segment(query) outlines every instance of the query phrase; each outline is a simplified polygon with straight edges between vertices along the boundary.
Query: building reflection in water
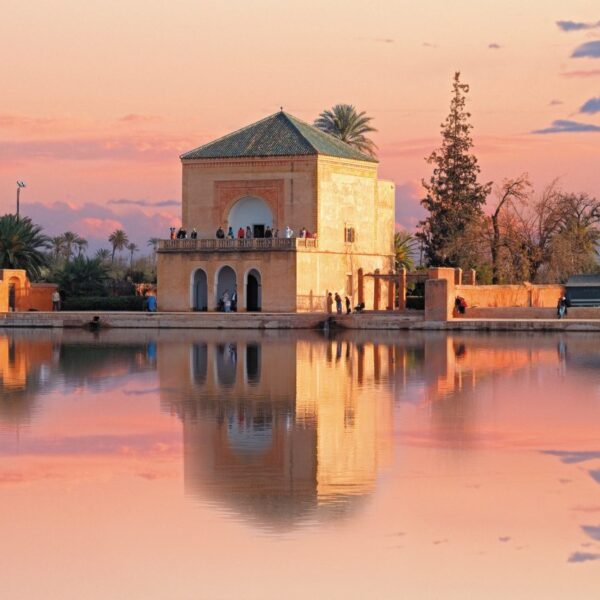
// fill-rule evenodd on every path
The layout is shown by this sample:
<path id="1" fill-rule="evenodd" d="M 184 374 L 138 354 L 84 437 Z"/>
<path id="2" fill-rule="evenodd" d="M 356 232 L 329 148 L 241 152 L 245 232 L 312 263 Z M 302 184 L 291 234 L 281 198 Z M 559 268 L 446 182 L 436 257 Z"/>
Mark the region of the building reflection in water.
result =
<path id="1" fill-rule="evenodd" d="M 394 403 L 415 406 L 411 419 L 421 419 L 436 445 L 476 443 L 482 426 L 481 384 L 496 377 L 537 378 L 547 367 L 560 374 L 570 370 L 596 373 L 600 365 L 600 348 L 594 335 L 447 335 L 441 332 L 344 332 L 329 338 L 315 332 L 189 332 L 133 333 L 123 330 L 104 332 L 97 336 L 84 332 L 0 334 L 0 426 L 10 427 L 34 421 L 39 396 L 58 386 L 64 391 L 123 386 L 129 375 L 158 369 L 161 407 L 180 418 L 183 426 L 185 487 L 189 494 L 265 526 L 286 528 L 304 521 L 343 515 L 373 493 L 378 476 L 389 460 L 393 434 L 392 411 Z"/>
<path id="2" fill-rule="evenodd" d="M 180 344 L 159 344 L 158 363 L 162 402 L 165 409 L 177 414 L 183 422 L 185 484 L 187 492 L 269 527 L 287 527 L 305 518 L 316 519 L 344 514 L 374 491 L 379 470 L 388 461 L 391 426 L 392 391 L 388 386 L 373 394 L 375 381 L 390 374 L 379 359 L 380 349 L 376 344 L 355 344 L 349 341 L 329 340 L 316 333 L 290 337 L 276 336 L 263 341 L 260 333 L 236 333 L 235 342 L 223 342 L 222 334 L 202 335 L 203 341 Z"/>

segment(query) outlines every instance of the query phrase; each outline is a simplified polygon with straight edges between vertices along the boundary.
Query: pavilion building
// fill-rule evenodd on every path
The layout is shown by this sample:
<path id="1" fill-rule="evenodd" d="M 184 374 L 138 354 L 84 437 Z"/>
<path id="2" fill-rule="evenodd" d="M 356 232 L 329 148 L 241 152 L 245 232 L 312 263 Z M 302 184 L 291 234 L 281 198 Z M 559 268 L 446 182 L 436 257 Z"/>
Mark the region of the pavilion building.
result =
<path id="1" fill-rule="evenodd" d="M 237 311 L 307 312 L 325 310 L 328 292 L 349 297 L 353 306 L 363 301 L 367 308 L 388 309 L 390 293 L 383 299 L 380 291 L 381 279 L 373 275 L 391 273 L 393 268 L 394 183 L 378 179 L 376 159 L 360 152 L 345 143 L 282 111 L 182 155 L 182 226 L 188 233 L 187 239 L 161 240 L 158 251 L 158 302 L 160 310 L 173 311 L 216 310 L 225 292 L 237 295 Z M 217 239 L 216 232 L 220 226 L 227 233 L 230 226 L 236 236 L 239 229 L 250 227 L 252 238 Z M 198 233 L 197 240 L 188 238 L 194 227 Z M 278 237 L 264 237 L 269 227 Z M 289 238 L 284 234 L 288 227 L 295 233 Z"/>

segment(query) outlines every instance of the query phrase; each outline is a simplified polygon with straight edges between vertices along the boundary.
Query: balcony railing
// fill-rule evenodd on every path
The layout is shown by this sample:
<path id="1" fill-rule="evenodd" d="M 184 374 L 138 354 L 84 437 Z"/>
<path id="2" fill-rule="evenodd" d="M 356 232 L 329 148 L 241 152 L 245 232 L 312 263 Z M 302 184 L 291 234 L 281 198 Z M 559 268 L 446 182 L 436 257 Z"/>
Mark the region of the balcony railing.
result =
<path id="1" fill-rule="evenodd" d="M 318 247 L 316 238 L 253 238 L 251 239 L 172 239 L 160 240 L 158 246 L 158 252 L 185 251 L 260 251 L 308 249 L 314 249 Z"/>

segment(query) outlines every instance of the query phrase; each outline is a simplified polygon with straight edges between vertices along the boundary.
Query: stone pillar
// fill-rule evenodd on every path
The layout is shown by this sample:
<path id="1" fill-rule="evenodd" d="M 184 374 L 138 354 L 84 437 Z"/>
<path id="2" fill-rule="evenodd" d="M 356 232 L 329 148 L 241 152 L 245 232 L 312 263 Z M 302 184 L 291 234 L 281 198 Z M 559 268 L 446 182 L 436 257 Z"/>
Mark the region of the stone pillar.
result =
<path id="1" fill-rule="evenodd" d="M 458 268 L 454 268 L 454 284 L 457 285 L 461 285 L 462 283 L 462 269 Z"/>
<path id="2" fill-rule="evenodd" d="M 452 319 L 455 299 L 455 270 L 452 268 L 433 268 L 428 271 L 429 278 L 425 284 L 425 321 L 447 321 Z"/>
<path id="3" fill-rule="evenodd" d="M 380 274 L 379 269 L 376 269 L 374 275 L 375 273 L 374 282 L 374 295 L 373 310 L 379 310 L 380 306 L 381 290 L 381 281 L 379 277 L 376 276 Z"/>
<path id="4" fill-rule="evenodd" d="M 364 303 L 364 272 L 362 268 L 358 269 L 358 303 Z"/>
<path id="5" fill-rule="evenodd" d="M 406 308 L 406 269 L 401 269 L 398 274 L 397 280 L 398 292 L 399 308 L 398 306 L 399 311 L 404 311 Z"/>
<path id="6" fill-rule="evenodd" d="M 463 272 L 462 281 L 463 285 L 476 285 L 476 270 L 472 269 L 469 269 Z"/>
<path id="7" fill-rule="evenodd" d="M 389 277 L 387 281 L 388 291 L 388 297 L 387 304 L 388 302 L 387 310 L 394 310 L 395 306 L 395 299 L 394 295 L 395 289 L 395 284 L 392 271 L 389 272 Z"/>

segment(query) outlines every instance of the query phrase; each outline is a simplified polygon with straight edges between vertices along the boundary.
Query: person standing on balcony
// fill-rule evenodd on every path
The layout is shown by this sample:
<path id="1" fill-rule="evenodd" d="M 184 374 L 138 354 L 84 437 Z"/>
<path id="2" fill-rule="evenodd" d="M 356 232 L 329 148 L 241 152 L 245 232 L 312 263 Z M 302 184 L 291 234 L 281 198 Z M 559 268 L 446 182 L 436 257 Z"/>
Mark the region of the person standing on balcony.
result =
<path id="1" fill-rule="evenodd" d="M 223 239 L 225 238 L 225 234 L 224 231 L 220 225 L 219 226 L 216 232 L 216 238 L 219 239 Z"/>
<path id="2" fill-rule="evenodd" d="M 300 231 L 300 238 L 306 238 L 307 236 L 307 231 L 305 227 L 302 227 Z"/>
<path id="3" fill-rule="evenodd" d="M 170 227 L 170 239 L 172 240 L 176 239 L 176 228 L 174 227 Z"/>
<path id="4" fill-rule="evenodd" d="M 239 227 L 237 234 L 238 239 L 244 239 L 245 235 L 244 230 L 242 226 Z"/>
<path id="5" fill-rule="evenodd" d="M 279 238 L 279 229 L 275 229 L 273 235 L 274 238 Z"/>
<path id="6" fill-rule="evenodd" d="M 234 233 L 232 228 L 231 225 L 228 229 L 227 238 L 233 240 L 235 236 L 234 237 Z"/>
<path id="7" fill-rule="evenodd" d="M 192 233 L 191 231 L 190 238 L 193 239 L 197 239 L 198 235 L 196 228 L 193 228 Z"/>
<path id="8" fill-rule="evenodd" d="M 273 236 L 273 232 L 272 230 L 268 225 L 265 230 L 264 238 L 272 238 Z"/>
<path id="9" fill-rule="evenodd" d="M 247 225 L 245 233 L 245 238 L 248 239 L 252 239 L 252 231 L 249 225 L 248 227 Z"/>
<path id="10" fill-rule="evenodd" d="M 289 239 L 290 238 L 292 238 L 294 233 L 292 229 L 287 225 L 285 231 L 285 237 Z"/>

